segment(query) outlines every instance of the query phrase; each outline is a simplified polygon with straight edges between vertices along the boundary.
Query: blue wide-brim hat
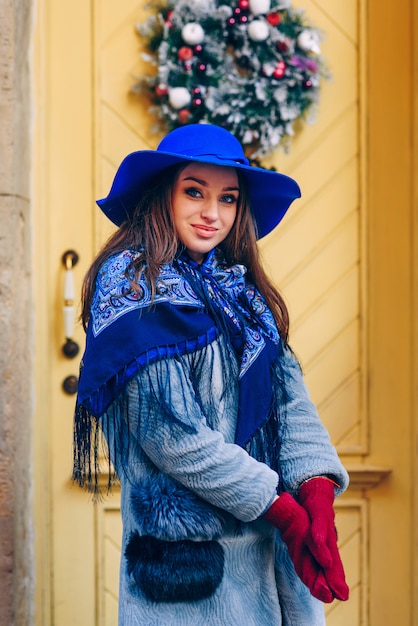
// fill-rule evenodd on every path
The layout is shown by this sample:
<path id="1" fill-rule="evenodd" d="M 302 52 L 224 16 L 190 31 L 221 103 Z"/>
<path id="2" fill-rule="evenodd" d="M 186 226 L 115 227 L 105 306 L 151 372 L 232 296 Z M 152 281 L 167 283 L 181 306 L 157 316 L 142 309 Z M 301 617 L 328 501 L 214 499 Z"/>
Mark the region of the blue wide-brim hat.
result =
<path id="1" fill-rule="evenodd" d="M 169 167 L 176 164 L 194 162 L 204 163 L 221 166 L 233 167 L 242 172 L 247 181 L 251 209 L 256 222 L 258 238 L 264 237 L 279 224 L 292 202 L 301 195 L 300 189 L 295 180 L 283 174 L 250 165 L 238 140 L 228 131 L 218 126 L 207 124 L 190 124 L 178 128 L 168 133 L 155 150 L 136 151 L 126 156 L 118 168 L 110 191 L 107 197 L 96 201 L 100 208 L 111 221 L 119 226 L 130 217 L 152 179 Z"/>

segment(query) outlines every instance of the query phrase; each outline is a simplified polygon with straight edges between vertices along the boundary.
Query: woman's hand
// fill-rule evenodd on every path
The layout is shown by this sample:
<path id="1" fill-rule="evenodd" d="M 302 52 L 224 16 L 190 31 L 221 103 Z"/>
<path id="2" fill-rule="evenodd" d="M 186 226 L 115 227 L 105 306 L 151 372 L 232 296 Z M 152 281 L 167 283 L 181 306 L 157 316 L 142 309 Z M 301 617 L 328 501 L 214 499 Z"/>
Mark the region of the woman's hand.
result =
<path id="1" fill-rule="evenodd" d="M 325 477 L 315 477 L 302 484 L 299 491 L 299 501 L 308 514 L 310 522 L 310 530 L 308 542 L 310 550 L 317 562 L 321 565 L 329 587 L 334 597 L 340 600 L 347 600 L 349 595 L 349 589 L 345 581 L 345 575 L 337 544 L 337 535 L 334 521 L 335 515 L 333 507 L 334 497 L 334 482 Z"/>
<path id="2" fill-rule="evenodd" d="M 311 523 L 307 512 L 290 494 L 285 492 L 278 496 L 262 518 L 274 526 L 280 531 L 282 539 L 286 544 L 296 572 L 302 581 L 309 589 L 312 595 L 323 602 L 328 603 L 333 602 L 334 594 L 326 578 L 324 569 L 314 557 L 309 547 Z"/>

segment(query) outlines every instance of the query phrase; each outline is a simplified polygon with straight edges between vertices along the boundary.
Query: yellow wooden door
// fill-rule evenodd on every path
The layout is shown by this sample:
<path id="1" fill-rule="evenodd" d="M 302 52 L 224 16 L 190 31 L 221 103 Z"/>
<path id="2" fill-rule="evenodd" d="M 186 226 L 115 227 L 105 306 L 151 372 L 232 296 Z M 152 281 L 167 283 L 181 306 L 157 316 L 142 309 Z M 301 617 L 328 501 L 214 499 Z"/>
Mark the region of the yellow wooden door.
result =
<path id="1" fill-rule="evenodd" d="M 72 360 L 63 357 L 64 330 L 62 317 L 64 269 L 61 257 L 66 250 L 76 250 L 80 260 L 74 269 L 77 290 L 94 253 L 112 230 L 93 202 L 107 193 L 116 168 L 123 156 L 133 150 L 154 147 L 159 139 L 149 131 L 152 120 L 144 104 L 128 92 L 141 68 L 140 43 L 134 27 L 146 17 L 139 0 L 74 0 L 70 3 L 39 0 L 35 36 L 35 138 L 36 250 L 36 368 L 35 465 L 38 584 L 37 595 L 37 625 L 42 626 L 116 626 L 117 617 L 118 578 L 121 528 L 118 493 L 94 506 L 87 495 L 71 485 L 72 439 L 72 413 L 75 399 L 61 389 L 65 377 L 77 374 L 79 358 Z M 375 523 L 370 516 L 368 489 L 378 482 L 383 473 L 367 465 L 370 450 L 366 365 L 367 328 L 364 322 L 367 307 L 366 226 L 368 212 L 365 69 L 367 58 L 366 0 L 302 0 L 296 2 L 327 35 L 322 47 L 334 79 L 324 84 L 316 124 L 304 127 L 294 140 L 289 154 L 276 153 L 268 162 L 299 180 L 304 197 L 286 217 L 280 229 L 261 242 L 267 267 L 284 293 L 292 315 L 291 340 L 305 368 L 308 385 L 334 441 L 348 466 L 352 468 L 353 485 L 337 506 L 337 519 L 341 548 L 351 590 L 351 601 L 327 606 L 328 626 L 353 626 L 369 623 L 368 528 Z M 73 336 L 82 347 L 84 334 L 78 325 Z M 390 508 L 388 499 L 380 506 Z"/>

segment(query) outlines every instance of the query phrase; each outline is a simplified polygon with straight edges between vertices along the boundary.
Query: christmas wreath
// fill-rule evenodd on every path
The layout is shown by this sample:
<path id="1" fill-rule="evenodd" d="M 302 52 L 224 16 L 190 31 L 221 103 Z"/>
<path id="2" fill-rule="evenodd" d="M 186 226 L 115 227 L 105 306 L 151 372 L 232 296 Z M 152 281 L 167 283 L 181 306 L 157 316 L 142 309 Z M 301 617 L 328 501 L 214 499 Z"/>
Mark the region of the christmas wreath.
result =
<path id="1" fill-rule="evenodd" d="M 167 130 L 189 123 L 212 123 L 225 127 L 241 141 L 250 157 L 254 159 L 262 158 L 279 145 L 287 148 L 296 120 L 307 119 L 308 110 L 312 113 L 318 100 L 321 77 L 328 75 L 320 51 L 320 34 L 308 21 L 303 11 L 293 9 L 288 1 L 272 0 L 168 0 L 158 6 L 154 5 L 155 13 L 136 27 L 148 51 L 141 56 L 156 67 L 156 72 L 151 76 L 139 79 L 132 90 L 149 94 L 152 103 L 151 109 L 158 119 L 157 128 Z"/>

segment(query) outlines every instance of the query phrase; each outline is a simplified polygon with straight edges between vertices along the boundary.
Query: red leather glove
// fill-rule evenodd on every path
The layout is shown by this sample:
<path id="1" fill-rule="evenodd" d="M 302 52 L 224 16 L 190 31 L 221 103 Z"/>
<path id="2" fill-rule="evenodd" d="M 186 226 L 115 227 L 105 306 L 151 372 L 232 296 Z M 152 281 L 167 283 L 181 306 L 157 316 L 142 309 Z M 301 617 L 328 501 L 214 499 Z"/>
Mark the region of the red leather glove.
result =
<path id="1" fill-rule="evenodd" d="M 284 492 L 273 503 L 263 517 L 267 521 L 279 530 L 282 538 L 286 545 L 298 576 L 309 589 L 312 595 L 323 602 L 329 603 L 333 601 L 334 597 L 325 577 L 323 569 L 313 557 L 307 543 L 310 537 L 310 521 L 306 510 L 288 493 Z"/>
<path id="2" fill-rule="evenodd" d="M 334 597 L 340 600 L 347 600 L 349 596 L 349 589 L 345 581 L 345 575 L 337 544 L 337 536 L 334 519 L 335 513 L 333 508 L 334 496 L 334 482 L 324 477 L 316 477 L 302 484 L 299 491 L 299 501 L 307 512 L 310 519 L 310 536 L 308 540 L 309 547 L 316 560 L 323 568 L 325 577 Z"/>

